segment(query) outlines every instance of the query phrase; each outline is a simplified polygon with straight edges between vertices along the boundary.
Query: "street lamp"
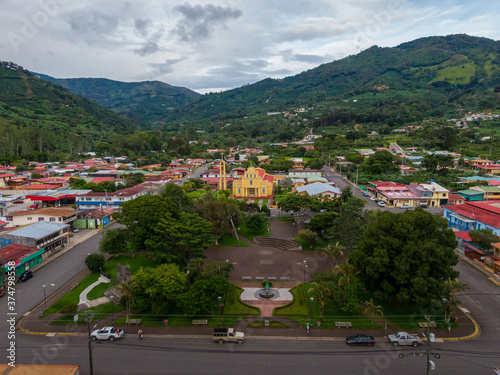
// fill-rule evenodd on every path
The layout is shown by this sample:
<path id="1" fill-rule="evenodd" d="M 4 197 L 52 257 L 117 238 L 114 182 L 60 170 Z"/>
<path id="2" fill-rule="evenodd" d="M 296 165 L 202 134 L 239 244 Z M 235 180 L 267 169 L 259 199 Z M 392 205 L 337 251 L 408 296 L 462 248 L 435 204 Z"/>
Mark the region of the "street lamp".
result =
<path id="1" fill-rule="evenodd" d="M 45 284 L 43 285 L 42 286 L 44 294 L 44 300 L 45 310 L 47 310 L 47 305 L 46 301 L 47 303 L 46 294 L 46 286 Z"/>
<path id="2" fill-rule="evenodd" d="M 303 263 L 303 275 L 304 273 L 303 279 L 304 284 L 306 280 L 306 269 L 307 265 L 306 264 L 306 260 L 304 260 Z"/>
<path id="3" fill-rule="evenodd" d="M 219 306 L 219 324 L 220 328 L 222 326 L 221 313 L 221 296 L 218 296 Z"/>
<path id="4" fill-rule="evenodd" d="M 311 306 L 311 319 L 312 321 L 313 313 L 313 307 L 314 297 L 312 297 L 310 298 Z"/>
<path id="5" fill-rule="evenodd" d="M 114 305 L 113 300 L 114 296 L 112 295 L 110 296 L 112 311 L 112 323 L 114 323 Z"/>

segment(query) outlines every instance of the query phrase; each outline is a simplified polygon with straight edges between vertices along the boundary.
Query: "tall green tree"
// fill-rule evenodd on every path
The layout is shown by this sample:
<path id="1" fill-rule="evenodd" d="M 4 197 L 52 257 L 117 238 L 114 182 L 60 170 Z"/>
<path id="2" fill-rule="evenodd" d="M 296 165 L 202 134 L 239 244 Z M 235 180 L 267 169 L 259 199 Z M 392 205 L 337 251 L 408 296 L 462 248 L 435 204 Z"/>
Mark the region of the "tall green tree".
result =
<path id="1" fill-rule="evenodd" d="M 349 262 L 359 270 L 358 278 L 368 290 L 374 293 L 379 299 L 394 300 L 404 303 L 413 303 L 425 307 L 442 296 L 443 286 L 443 280 L 457 277 L 457 272 L 452 268 L 458 261 L 455 249 L 457 244 L 454 233 L 447 225 L 447 220 L 420 209 L 413 211 L 407 211 L 401 214 L 396 214 L 388 211 L 376 213 L 371 219 L 358 247 L 349 257 Z"/>
<path id="2" fill-rule="evenodd" d="M 331 228 L 328 232 L 329 237 L 333 240 L 338 242 L 346 248 L 347 252 L 350 252 L 354 250 L 362 237 L 369 217 L 369 212 L 364 210 L 362 205 L 358 203 L 359 199 L 355 197 L 350 199 L 339 207 L 339 214 L 333 219 Z"/>
<path id="3" fill-rule="evenodd" d="M 345 259 L 346 254 L 346 250 L 344 246 L 341 245 L 339 241 L 338 241 L 334 244 L 330 244 L 321 250 L 321 254 L 325 256 L 330 260 L 332 273 L 334 269 L 334 261 L 336 262 L 339 260 Z"/>
<path id="4" fill-rule="evenodd" d="M 449 323 L 451 315 L 454 311 L 454 310 L 460 303 L 458 298 L 458 294 L 468 289 L 468 286 L 459 281 L 457 278 L 453 279 L 450 278 L 444 281 L 444 292 L 443 290 L 444 302 L 445 322 Z"/>
<path id="5" fill-rule="evenodd" d="M 165 313 L 172 311 L 180 297 L 187 289 L 187 277 L 186 273 L 182 272 L 176 264 L 163 264 L 153 268 L 142 268 L 133 275 L 131 281 L 137 285 L 133 290 L 134 308 L 138 310 L 142 310 L 154 313 Z"/>
<path id="6" fill-rule="evenodd" d="M 389 151 L 384 150 L 376 152 L 364 161 L 364 167 L 367 172 L 371 174 L 376 174 L 389 173 L 397 170 L 397 166 L 393 163 L 394 157 Z"/>
<path id="7" fill-rule="evenodd" d="M 321 206 L 320 200 L 316 197 L 312 197 L 305 195 L 299 195 L 293 194 L 295 195 L 288 195 L 278 203 L 278 208 L 280 208 L 284 211 L 293 213 L 303 211 L 301 210 L 309 209 L 313 211 L 319 211 Z"/>
<path id="8" fill-rule="evenodd" d="M 210 222 L 195 214 L 182 213 L 178 219 L 169 214 L 153 226 L 154 236 L 145 242 L 147 250 L 156 252 L 159 257 L 167 261 L 176 263 L 180 265 L 189 265 L 191 259 L 198 258 L 204 258 L 203 251 L 215 242 L 212 232 L 212 226 Z"/>
<path id="9" fill-rule="evenodd" d="M 215 275 L 207 279 L 200 279 L 195 281 L 190 287 L 188 291 L 180 296 L 179 303 L 185 314 L 192 316 L 200 314 L 207 314 L 213 312 L 219 302 L 218 297 L 224 297 L 226 294 L 230 284 L 226 277 Z"/>
<path id="10" fill-rule="evenodd" d="M 178 207 L 171 199 L 156 195 L 146 195 L 120 204 L 121 212 L 117 212 L 114 216 L 117 222 L 124 225 L 129 239 L 135 251 L 143 251 L 145 248 L 146 241 L 154 236 L 154 229 L 159 221 L 167 217 L 167 215 L 172 218 L 178 218 L 180 214 Z"/>
<path id="11" fill-rule="evenodd" d="M 235 226 L 240 225 L 243 221 L 240 211 L 237 205 L 235 204 L 221 199 L 219 200 L 214 199 L 212 194 L 207 194 L 194 203 L 194 209 L 200 216 L 209 221 L 212 225 L 212 232 L 217 240 L 218 239 L 222 238 L 226 232 L 227 232 L 232 228 L 231 219 L 232 219 Z"/>

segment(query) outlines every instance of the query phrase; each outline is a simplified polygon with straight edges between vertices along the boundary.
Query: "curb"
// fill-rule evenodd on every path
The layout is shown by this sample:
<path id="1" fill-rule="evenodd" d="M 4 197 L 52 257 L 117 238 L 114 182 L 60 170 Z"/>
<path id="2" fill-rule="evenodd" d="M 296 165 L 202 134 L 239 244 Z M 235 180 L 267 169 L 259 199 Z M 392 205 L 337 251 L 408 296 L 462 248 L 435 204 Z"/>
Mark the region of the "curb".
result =
<path id="1" fill-rule="evenodd" d="M 469 312 L 460 306 L 459 305 L 460 310 L 471 320 L 474 325 L 475 329 L 473 333 L 469 335 L 461 337 L 455 338 L 442 338 L 442 340 L 449 341 L 460 341 L 467 340 L 471 339 L 480 334 L 480 327 L 477 322 L 473 319 Z"/>

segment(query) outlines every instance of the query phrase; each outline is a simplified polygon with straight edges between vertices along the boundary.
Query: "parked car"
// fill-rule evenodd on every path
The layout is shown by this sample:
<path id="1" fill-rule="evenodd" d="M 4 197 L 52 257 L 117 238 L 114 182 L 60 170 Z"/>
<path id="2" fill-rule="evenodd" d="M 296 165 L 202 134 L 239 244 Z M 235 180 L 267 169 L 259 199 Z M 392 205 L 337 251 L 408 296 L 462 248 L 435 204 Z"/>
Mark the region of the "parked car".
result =
<path id="1" fill-rule="evenodd" d="M 73 227 L 72 232 L 77 233 L 79 232 L 79 229 L 78 228 L 74 228 Z"/>
<path id="2" fill-rule="evenodd" d="M 376 198 L 374 197 L 370 197 L 369 200 L 374 201 L 376 201 Z"/>
<path id="3" fill-rule="evenodd" d="M 346 344 L 353 346 L 363 345 L 367 346 L 371 346 L 375 345 L 375 339 L 371 336 L 369 336 L 365 334 L 359 334 L 355 336 L 346 337 Z"/>
<path id="4" fill-rule="evenodd" d="M 420 204 L 419 207 L 424 208 L 429 208 L 429 205 L 427 204 Z"/>
<path id="5" fill-rule="evenodd" d="M 377 205 L 381 207 L 385 207 L 386 206 L 384 202 L 383 201 L 379 201 L 378 200 Z"/>
<path id="6" fill-rule="evenodd" d="M 32 209 L 36 209 L 37 207 L 37 206 L 35 203 L 34 205 L 30 205 L 28 208 Z"/>
<path id="7" fill-rule="evenodd" d="M 399 333 L 389 335 L 388 338 L 390 342 L 393 346 L 404 345 L 411 345 L 415 347 L 422 343 L 422 340 L 418 335 L 414 334 L 410 334 L 406 332 L 397 332 Z"/>
<path id="8" fill-rule="evenodd" d="M 122 338 L 124 334 L 124 331 L 110 326 L 106 326 L 102 328 L 97 330 L 96 330 L 91 333 L 91 336 L 94 341 L 97 340 L 107 340 L 114 341 L 115 339 Z"/>
<path id="9" fill-rule="evenodd" d="M 414 207 L 410 205 L 409 205 L 403 205 L 399 207 L 402 209 L 410 209 Z"/>
<path id="10" fill-rule="evenodd" d="M 16 200 L 12 202 L 14 203 L 12 204 L 21 204 L 25 202 L 22 200 Z"/>
<path id="11" fill-rule="evenodd" d="M 19 276 L 18 281 L 19 282 L 24 282 L 32 278 L 33 276 L 33 274 L 31 270 L 26 270 Z"/>
<path id="12" fill-rule="evenodd" d="M 369 196 L 369 193 L 365 191 L 364 193 L 363 191 L 363 196 Z"/>

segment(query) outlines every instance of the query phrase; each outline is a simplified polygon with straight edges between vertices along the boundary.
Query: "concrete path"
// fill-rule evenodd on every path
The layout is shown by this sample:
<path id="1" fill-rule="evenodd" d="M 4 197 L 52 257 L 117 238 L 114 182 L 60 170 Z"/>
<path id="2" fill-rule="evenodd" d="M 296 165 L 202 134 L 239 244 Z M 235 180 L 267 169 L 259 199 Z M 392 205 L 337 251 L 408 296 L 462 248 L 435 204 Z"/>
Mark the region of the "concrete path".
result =
<path id="1" fill-rule="evenodd" d="M 87 298 L 88 293 L 96 286 L 100 284 L 101 283 L 109 283 L 112 281 L 111 280 L 101 275 L 98 280 L 90 285 L 82 291 L 79 297 L 79 305 L 89 302 Z"/>

